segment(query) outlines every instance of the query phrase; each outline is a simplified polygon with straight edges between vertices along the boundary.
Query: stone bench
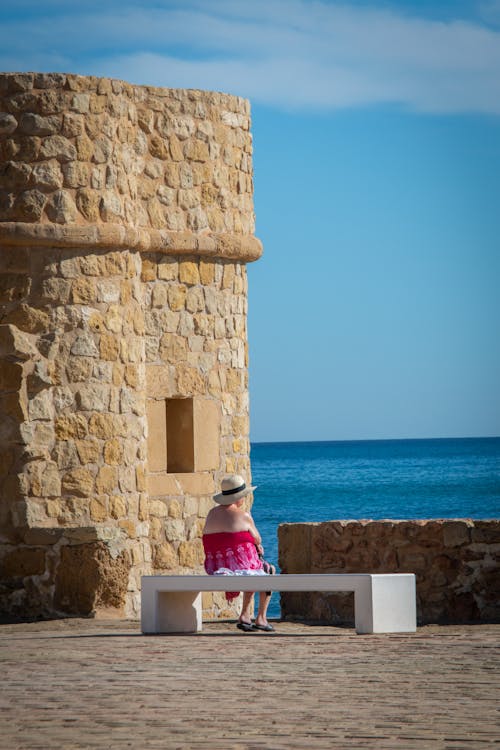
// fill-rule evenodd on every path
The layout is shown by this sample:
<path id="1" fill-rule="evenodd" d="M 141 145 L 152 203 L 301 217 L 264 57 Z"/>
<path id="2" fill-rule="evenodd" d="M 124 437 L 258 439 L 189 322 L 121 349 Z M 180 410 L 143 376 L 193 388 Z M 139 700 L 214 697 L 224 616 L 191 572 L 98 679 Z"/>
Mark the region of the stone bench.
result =
<path id="1" fill-rule="evenodd" d="M 416 590 L 414 574 L 282 574 L 265 576 L 156 575 L 142 577 L 141 597 L 141 628 L 143 633 L 198 632 L 202 631 L 202 591 L 239 591 L 354 592 L 355 624 L 357 634 L 384 633 L 407 633 L 416 631 Z"/>

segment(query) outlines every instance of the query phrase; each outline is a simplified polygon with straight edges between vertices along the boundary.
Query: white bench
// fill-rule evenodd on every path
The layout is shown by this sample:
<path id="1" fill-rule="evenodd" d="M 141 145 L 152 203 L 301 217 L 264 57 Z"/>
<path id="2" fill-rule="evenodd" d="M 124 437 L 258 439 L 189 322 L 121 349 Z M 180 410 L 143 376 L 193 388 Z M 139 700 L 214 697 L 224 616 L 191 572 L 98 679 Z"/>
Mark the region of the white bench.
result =
<path id="1" fill-rule="evenodd" d="M 202 630 L 202 591 L 287 591 L 304 592 L 308 591 L 327 592 L 337 591 L 354 592 L 355 624 L 357 634 L 384 633 L 407 633 L 416 631 L 416 590 L 414 574 L 283 574 L 264 576 L 157 575 L 142 577 L 141 606 L 141 628 L 143 633 L 198 632 Z"/>

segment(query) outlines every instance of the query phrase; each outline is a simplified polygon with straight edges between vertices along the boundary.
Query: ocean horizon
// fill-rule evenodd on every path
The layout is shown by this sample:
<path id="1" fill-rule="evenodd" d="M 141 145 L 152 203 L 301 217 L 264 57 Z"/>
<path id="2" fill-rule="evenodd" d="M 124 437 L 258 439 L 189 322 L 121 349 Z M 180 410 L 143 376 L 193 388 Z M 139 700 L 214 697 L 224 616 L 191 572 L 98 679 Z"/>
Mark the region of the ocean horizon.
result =
<path id="1" fill-rule="evenodd" d="M 251 442 L 252 483 L 257 486 L 251 513 L 263 538 L 266 560 L 278 564 L 277 528 L 281 523 L 315 522 L 337 520 L 463 518 L 484 519 L 500 517 L 500 437 L 452 438 L 274 442 Z M 269 612 L 270 616 L 279 618 L 279 595 L 274 593 Z"/>

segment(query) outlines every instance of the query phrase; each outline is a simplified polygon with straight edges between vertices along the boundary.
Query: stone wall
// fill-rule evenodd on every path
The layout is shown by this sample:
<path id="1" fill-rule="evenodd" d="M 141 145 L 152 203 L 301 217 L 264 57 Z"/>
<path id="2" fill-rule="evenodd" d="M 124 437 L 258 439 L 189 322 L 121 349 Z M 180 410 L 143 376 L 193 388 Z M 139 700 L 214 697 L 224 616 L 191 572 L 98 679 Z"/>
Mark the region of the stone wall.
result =
<path id="1" fill-rule="evenodd" d="M 246 263 L 259 257 L 262 245 L 254 236 L 249 103 L 239 98 L 207 92 L 138 87 L 117 81 L 56 74 L 8 74 L 0 76 L 0 551 L 0 611 L 18 616 L 107 613 L 137 617 L 140 604 L 140 575 L 162 571 L 185 572 L 200 569 L 203 559 L 200 533 L 212 496 L 225 472 L 239 471 L 250 481 L 246 313 L 247 299 Z M 206 615 L 225 609 L 223 599 L 205 596 Z"/>
<path id="2" fill-rule="evenodd" d="M 283 573 L 415 573 L 417 582 L 417 612 L 419 624 L 500 621 L 500 520 L 458 520 L 366 521 L 335 521 L 320 523 L 284 524 L 279 527 L 279 563 Z M 353 596 L 349 594 L 288 594 L 282 594 L 282 614 L 286 617 L 353 624 Z"/>

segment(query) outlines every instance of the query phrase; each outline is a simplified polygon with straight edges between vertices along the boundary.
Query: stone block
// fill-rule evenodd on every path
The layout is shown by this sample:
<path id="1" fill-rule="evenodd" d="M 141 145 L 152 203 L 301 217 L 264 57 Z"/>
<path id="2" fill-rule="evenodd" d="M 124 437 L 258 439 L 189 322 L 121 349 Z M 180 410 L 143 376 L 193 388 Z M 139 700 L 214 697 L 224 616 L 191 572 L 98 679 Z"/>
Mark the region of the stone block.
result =
<path id="1" fill-rule="evenodd" d="M 147 490 L 150 497 L 163 497 L 182 494 L 175 475 L 164 472 L 159 473 L 148 473 L 147 478 Z"/>
<path id="2" fill-rule="evenodd" d="M 75 395 L 77 405 L 80 410 L 89 412 L 94 410 L 106 412 L 109 406 L 110 400 L 110 389 L 108 385 L 87 384 L 79 387 Z"/>
<path id="3" fill-rule="evenodd" d="M 29 418 L 32 420 L 52 420 L 54 413 L 54 409 L 51 391 L 45 390 L 37 394 L 30 399 L 28 407 Z"/>
<path id="4" fill-rule="evenodd" d="M 173 545 L 167 542 L 155 546 L 153 553 L 153 565 L 155 569 L 165 570 L 166 569 L 172 570 L 178 567 L 179 562 L 177 553 Z"/>
<path id="5" fill-rule="evenodd" d="M 443 527 L 443 539 L 445 547 L 457 547 L 469 542 L 471 533 L 470 528 L 473 523 L 465 521 L 445 521 Z"/>
<path id="6" fill-rule="evenodd" d="M 281 524 L 278 528 L 279 558 L 279 562 L 282 572 L 287 573 L 307 573 L 312 571 L 311 560 L 312 536 L 313 524 Z"/>
<path id="7" fill-rule="evenodd" d="M 87 469 L 79 468 L 66 473 L 63 477 L 61 490 L 65 494 L 74 495 L 78 497 L 88 497 L 92 494 L 94 486 L 94 477 Z"/>
<path id="8" fill-rule="evenodd" d="M 118 465 L 122 463 L 123 459 L 123 444 L 121 440 L 117 438 L 113 438 L 106 442 L 104 446 L 104 460 L 106 464 L 114 465 Z"/>
<path id="9" fill-rule="evenodd" d="M 176 312 L 184 309 L 186 300 L 187 288 L 183 285 L 176 285 L 168 288 L 168 292 L 167 294 L 169 307 L 172 311 Z"/>
<path id="10" fill-rule="evenodd" d="M 185 529 L 184 524 L 182 520 L 176 519 L 166 518 L 164 522 L 164 530 L 167 541 L 172 542 L 179 542 L 185 539 Z"/>
<path id="11" fill-rule="evenodd" d="M 76 161 L 77 155 L 77 150 L 70 140 L 61 135 L 52 135 L 42 141 L 40 148 L 40 156 L 44 159 L 57 159 L 58 162 L 65 163 L 71 161 Z"/>
<path id="12" fill-rule="evenodd" d="M 198 266 L 198 264 L 192 261 L 183 261 L 179 263 L 179 278 L 182 283 L 189 285 L 194 285 L 200 283 L 200 276 Z"/>
<path id="13" fill-rule="evenodd" d="M 171 375 L 169 369 L 163 365 L 147 365 L 146 370 L 146 385 L 148 397 L 153 399 L 168 398 L 172 393 Z"/>
<path id="14" fill-rule="evenodd" d="M 179 563 L 182 567 L 191 568 L 198 568 L 203 565 L 204 559 L 204 554 L 202 541 L 199 538 L 192 541 L 180 542 L 178 551 L 179 559 Z"/>
<path id="15" fill-rule="evenodd" d="M 101 542 L 61 547 L 61 556 L 56 577 L 54 599 L 54 604 L 59 612 L 87 617 L 101 607 L 122 611 L 125 603 L 129 577 L 130 562 L 125 552 L 116 556 L 112 555 L 107 545 Z"/>
<path id="16" fill-rule="evenodd" d="M 85 162 L 71 162 L 62 166 L 62 171 L 64 178 L 64 186 L 72 188 L 78 188 L 87 186 L 90 178 L 89 167 Z"/>
<path id="17" fill-rule="evenodd" d="M 76 206 L 78 210 L 84 218 L 93 223 L 97 222 L 99 218 L 99 211 L 100 195 L 98 191 L 83 187 L 77 191 L 76 198 Z"/>
<path id="18" fill-rule="evenodd" d="M 119 529 L 113 526 L 100 525 L 98 526 L 82 526 L 64 529 L 64 539 L 66 543 L 73 545 L 78 545 L 87 543 L 100 541 L 105 542 L 110 545 L 110 548 L 120 543 L 121 535 Z"/>
<path id="19" fill-rule="evenodd" d="M 135 467 L 131 466 L 121 466 L 119 474 L 118 481 L 119 490 L 123 493 L 132 493 L 137 490 L 136 479 L 136 471 Z"/>
<path id="20" fill-rule="evenodd" d="M 76 338 L 71 347 L 71 354 L 75 356 L 96 358 L 100 355 L 92 334 L 83 330 Z"/>
<path id="21" fill-rule="evenodd" d="M 68 362 L 66 368 L 66 374 L 69 382 L 74 383 L 88 381 L 92 373 L 94 364 L 94 360 L 92 359 L 80 357 L 72 357 Z"/>
<path id="22" fill-rule="evenodd" d="M 196 472 L 201 472 L 218 469 L 220 465 L 220 422 L 221 418 L 219 405 L 213 400 L 201 398 L 195 398 L 193 403 L 194 437 L 194 464 Z"/>
<path id="23" fill-rule="evenodd" d="M 116 361 L 119 357 L 119 341 L 115 335 L 111 334 L 101 334 L 99 347 L 100 349 L 100 355 L 102 359 L 109 361 Z"/>
<path id="24" fill-rule="evenodd" d="M 149 500 L 149 512 L 151 516 L 156 516 L 159 518 L 166 518 L 169 513 L 169 509 L 167 503 L 161 500 Z M 181 516 L 172 516 L 178 518 Z"/>
<path id="25" fill-rule="evenodd" d="M 196 367 L 191 367 L 184 363 L 180 363 L 176 369 L 176 381 L 177 393 L 181 396 L 192 396 L 204 393 L 205 389 L 204 379 Z"/>
<path id="26" fill-rule="evenodd" d="M 488 521 L 475 520 L 471 529 L 471 541 L 475 543 L 494 544 L 500 544 L 500 520 L 486 520 Z"/>
<path id="27" fill-rule="evenodd" d="M 23 540 L 27 546 L 37 546 L 54 545 L 59 541 L 65 530 L 61 528 L 30 528 L 24 533 Z"/>
<path id="28" fill-rule="evenodd" d="M 37 575 L 42 575 L 45 571 L 45 550 L 41 548 L 20 547 L 9 552 L 0 559 L 0 579 L 6 579 Z"/>
<path id="29" fill-rule="evenodd" d="M 116 467 L 106 466 L 102 466 L 98 472 L 95 481 L 95 489 L 100 494 L 116 494 L 118 487 L 118 473 Z"/>
<path id="30" fill-rule="evenodd" d="M 163 280 L 172 281 L 178 279 L 178 262 L 169 258 L 163 258 L 158 264 L 157 268 L 158 274 L 158 278 Z"/>
<path id="31" fill-rule="evenodd" d="M 109 439 L 114 437 L 117 435 L 123 435 L 124 433 L 121 427 L 121 420 L 112 414 L 100 413 L 94 413 L 89 417 L 88 428 L 88 432 L 95 437 L 102 439 Z"/>
<path id="32" fill-rule="evenodd" d="M 84 438 L 87 434 L 87 420 L 82 414 L 71 414 L 58 417 L 55 422 L 55 433 L 57 438 L 61 440 L 67 440 L 73 438 Z"/>
<path id="33" fill-rule="evenodd" d="M 119 519 L 124 518 L 127 514 L 127 505 L 125 500 L 123 496 L 118 495 L 110 496 L 109 503 L 109 510 L 111 517 L 115 519 Z"/>
<path id="34" fill-rule="evenodd" d="M 18 126 L 18 122 L 14 116 L 6 112 L 2 112 L 0 115 L 0 135 L 4 137 L 10 135 L 16 130 Z"/>
<path id="35" fill-rule="evenodd" d="M 108 516 L 107 500 L 106 496 L 92 498 L 89 506 L 91 519 L 95 522 L 104 522 L 107 520 Z"/>
<path id="36" fill-rule="evenodd" d="M 211 472 L 201 472 L 197 473 L 177 473 L 175 476 L 183 495 L 200 496 L 213 495 L 215 492 L 215 487 L 213 475 Z"/>
<path id="37" fill-rule="evenodd" d="M 136 524 L 130 520 L 126 519 L 119 521 L 119 528 L 123 530 L 127 537 L 132 539 L 138 536 Z"/>

